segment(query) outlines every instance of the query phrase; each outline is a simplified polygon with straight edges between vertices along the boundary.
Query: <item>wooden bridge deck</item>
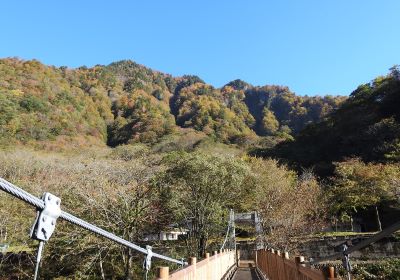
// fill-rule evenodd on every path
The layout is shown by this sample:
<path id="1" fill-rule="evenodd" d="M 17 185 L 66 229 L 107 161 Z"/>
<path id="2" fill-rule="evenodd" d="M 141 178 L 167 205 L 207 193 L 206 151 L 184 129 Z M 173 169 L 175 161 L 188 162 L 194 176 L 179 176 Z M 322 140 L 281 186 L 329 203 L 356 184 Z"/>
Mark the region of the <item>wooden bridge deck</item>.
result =
<path id="1" fill-rule="evenodd" d="M 254 261 L 240 261 L 239 266 L 233 278 L 231 279 L 236 280 L 261 280 L 258 276 L 256 270 Z"/>

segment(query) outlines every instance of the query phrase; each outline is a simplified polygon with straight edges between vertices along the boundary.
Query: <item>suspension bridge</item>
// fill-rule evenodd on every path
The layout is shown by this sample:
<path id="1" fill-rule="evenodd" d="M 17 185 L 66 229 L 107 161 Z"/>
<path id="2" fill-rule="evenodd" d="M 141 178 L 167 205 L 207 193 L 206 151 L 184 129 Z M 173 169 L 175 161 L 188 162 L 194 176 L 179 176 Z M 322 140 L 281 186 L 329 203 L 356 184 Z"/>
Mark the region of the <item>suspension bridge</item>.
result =
<path id="1" fill-rule="evenodd" d="M 76 226 L 107 239 L 127 248 L 132 249 L 144 255 L 143 267 L 146 279 L 151 267 L 151 262 L 154 257 L 173 264 L 181 266 L 177 271 L 170 271 L 169 266 L 157 267 L 156 279 L 165 280 L 227 280 L 231 279 L 236 280 L 333 280 L 338 279 L 334 267 L 327 267 L 323 269 L 315 269 L 315 264 L 329 260 L 342 259 L 344 268 L 348 271 L 348 279 L 350 279 L 351 264 L 349 255 L 353 252 L 359 250 L 387 236 L 400 229 L 400 222 L 396 223 L 371 237 L 351 247 L 343 246 L 342 252 L 322 259 L 306 261 L 304 256 L 297 256 L 291 257 L 288 252 L 283 252 L 270 248 L 256 249 L 251 260 L 241 259 L 240 252 L 236 247 L 235 218 L 232 209 L 224 241 L 219 251 L 208 253 L 199 261 L 194 256 L 187 260 L 181 259 L 176 259 L 154 252 L 151 246 L 144 248 L 79 218 L 61 209 L 61 199 L 50 193 L 46 193 L 40 198 L 33 195 L 5 180 L 0 177 L 0 189 L 20 200 L 37 209 L 37 215 L 31 230 L 30 237 L 39 241 L 33 279 L 39 279 L 39 268 L 45 243 L 50 241 L 51 236 L 55 230 L 57 219 L 61 219 Z"/>

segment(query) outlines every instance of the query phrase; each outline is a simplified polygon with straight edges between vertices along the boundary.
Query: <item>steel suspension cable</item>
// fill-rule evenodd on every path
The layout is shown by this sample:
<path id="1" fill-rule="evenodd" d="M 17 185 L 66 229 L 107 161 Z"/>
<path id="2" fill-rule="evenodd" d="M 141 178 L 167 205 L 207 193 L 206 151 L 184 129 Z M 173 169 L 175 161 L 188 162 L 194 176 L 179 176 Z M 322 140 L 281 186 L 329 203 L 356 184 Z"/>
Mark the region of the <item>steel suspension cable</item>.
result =
<path id="1" fill-rule="evenodd" d="M 231 224 L 230 226 L 231 222 L 229 221 L 226 233 L 225 238 L 222 245 L 220 249 L 222 251 L 224 248 L 228 238 L 230 230 Z"/>
<path id="2" fill-rule="evenodd" d="M 83 228 L 93 233 L 97 234 L 110 240 L 147 255 L 148 251 L 147 250 L 135 244 L 117 236 L 114 234 L 100 228 L 62 210 L 60 217 L 64 220 L 71 223 Z M 7 181 L 1 178 L 0 179 L 0 189 L 29 204 L 39 209 L 44 209 L 44 202 L 40 199 Z M 161 259 L 171 262 L 183 265 L 186 265 L 187 263 L 181 260 L 177 260 L 157 253 L 153 253 L 152 256 Z"/>
<path id="3" fill-rule="evenodd" d="M 235 238 L 234 235 L 235 237 L 234 230 L 235 232 L 234 223 L 234 213 L 232 208 L 230 211 L 229 218 L 229 220 L 227 229 L 226 233 L 225 238 L 222 245 L 220 250 L 222 251 L 224 249 L 225 245 L 228 240 L 229 234 L 231 232 L 231 228 L 233 230 L 232 235 L 234 240 Z M 235 239 L 234 241 L 234 243 L 236 243 Z M 235 247 L 236 249 L 236 245 L 234 245 Z"/>

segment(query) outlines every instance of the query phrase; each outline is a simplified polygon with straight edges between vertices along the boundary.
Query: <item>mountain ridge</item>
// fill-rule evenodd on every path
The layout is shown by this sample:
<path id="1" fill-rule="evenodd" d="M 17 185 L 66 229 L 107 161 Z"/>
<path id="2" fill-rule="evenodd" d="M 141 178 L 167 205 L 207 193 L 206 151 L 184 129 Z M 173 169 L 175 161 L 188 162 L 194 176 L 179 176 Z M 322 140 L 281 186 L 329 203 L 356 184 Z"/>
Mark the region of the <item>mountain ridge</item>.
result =
<path id="1" fill-rule="evenodd" d="M 0 58 L 0 83 L 2 114 L 0 126 L 3 142 L 15 139 L 22 142 L 44 140 L 53 140 L 61 135 L 68 136 L 87 135 L 92 136 L 112 146 L 134 142 L 154 143 L 164 136 L 173 134 L 177 127 L 192 128 L 203 133 L 217 141 L 227 143 L 240 144 L 258 141 L 259 137 L 272 136 L 283 138 L 290 138 L 310 123 L 317 122 L 339 106 L 346 98 L 341 96 L 297 96 L 286 87 L 269 85 L 261 86 L 254 86 L 238 79 L 230 82 L 220 88 L 216 88 L 194 75 L 185 75 L 177 77 L 147 67 L 130 60 L 123 60 L 104 65 L 98 65 L 89 68 L 85 66 L 75 68 L 48 66 L 36 60 L 23 60 L 16 58 Z"/>

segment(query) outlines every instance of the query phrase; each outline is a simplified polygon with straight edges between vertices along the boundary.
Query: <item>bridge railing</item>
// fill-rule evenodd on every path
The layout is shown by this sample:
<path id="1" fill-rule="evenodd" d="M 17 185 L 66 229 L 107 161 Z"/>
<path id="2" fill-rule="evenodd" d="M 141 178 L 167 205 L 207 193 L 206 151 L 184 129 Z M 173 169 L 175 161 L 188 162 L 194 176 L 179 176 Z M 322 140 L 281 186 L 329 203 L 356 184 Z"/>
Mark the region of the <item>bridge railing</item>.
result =
<path id="1" fill-rule="evenodd" d="M 286 252 L 282 254 L 278 251 L 271 249 L 262 249 L 256 251 L 256 264 L 259 271 L 267 278 L 271 280 L 336 280 L 335 275 L 334 269 L 332 266 L 327 272 L 307 267 L 304 261 L 304 257 L 299 256 L 293 260 L 289 258 L 289 254 Z"/>
<path id="2" fill-rule="evenodd" d="M 224 250 L 219 253 L 215 252 L 214 251 L 214 255 L 210 257 L 209 253 L 206 254 L 205 259 L 199 262 L 196 261 L 196 258 L 189 258 L 189 266 L 185 267 L 170 274 L 169 273 L 168 267 L 162 267 L 158 268 L 158 274 L 156 279 L 167 280 L 211 280 L 230 279 L 234 272 L 236 266 L 235 255 L 235 251 L 231 250 Z"/>

